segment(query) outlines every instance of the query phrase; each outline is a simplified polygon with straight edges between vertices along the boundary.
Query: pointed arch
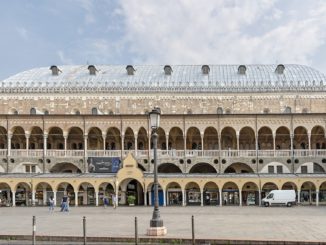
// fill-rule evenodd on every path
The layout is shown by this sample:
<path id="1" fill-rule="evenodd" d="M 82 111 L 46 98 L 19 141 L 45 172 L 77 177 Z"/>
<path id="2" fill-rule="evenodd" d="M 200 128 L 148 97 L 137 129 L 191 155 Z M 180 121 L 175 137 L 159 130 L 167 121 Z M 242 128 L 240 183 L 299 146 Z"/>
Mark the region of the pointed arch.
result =
<path id="1" fill-rule="evenodd" d="M 81 128 L 77 127 L 71 127 L 68 134 L 67 143 L 67 149 L 72 150 L 80 150 L 84 149 L 84 136 L 83 131 Z"/>
<path id="2" fill-rule="evenodd" d="M 248 127 L 245 127 L 240 130 L 239 139 L 239 149 L 242 150 L 255 150 L 256 148 L 255 138 L 255 134 L 254 130 L 250 127 L 246 126 Z"/>
<path id="3" fill-rule="evenodd" d="M 187 130 L 186 139 L 186 149 L 191 150 L 200 150 L 202 149 L 201 142 L 201 137 L 199 129 L 196 127 L 191 127 Z"/>
<path id="4" fill-rule="evenodd" d="M 88 134 L 88 138 L 87 143 L 88 141 L 88 145 L 87 149 L 92 150 L 103 150 L 104 145 L 102 134 L 102 130 L 97 127 L 93 127 L 89 129 Z"/>
<path id="5" fill-rule="evenodd" d="M 124 149 L 127 150 L 135 150 L 135 138 L 133 130 L 129 127 L 128 127 L 125 132 L 124 141 Z"/>
<path id="6" fill-rule="evenodd" d="M 308 143 L 308 135 L 307 130 L 306 128 L 302 126 L 299 126 L 295 128 L 294 132 L 293 145 L 294 149 L 307 149 L 309 148 Z"/>
<path id="7" fill-rule="evenodd" d="M 204 150 L 218 150 L 219 148 L 218 144 L 219 144 L 218 134 L 217 130 L 213 127 L 207 127 L 204 132 Z"/>
<path id="8" fill-rule="evenodd" d="M 225 127 L 221 132 L 221 148 L 222 150 L 237 149 L 237 143 L 236 132 L 234 128 L 230 127 Z"/>
<path id="9" fill-rule="evenodd" d="M 284 150 L 288 150 L 291 149 L 290 131 L 287 127 L 283 126 L 280 126 L 276 131 L 276 140 L 275 138 L 276 149 Z"/>
<path id="10" fill-rule="evenodd" d="M 178 127 L 172 127 L 169 133 L 169 149 L 182 150 L 184 150 L 184 142 L 183 131 Z"/>
<path id="11" fill-rule="evenodd" d="M 63 131 L 61 128 L 57 127 L 53 127 L 49 129 L 47 144 L 47 149 L 59 149 L 63 150 L 64 148 L 64 140 Z"/>
<path id="12" fill-rule="evenodd" d="M 263 150 L 272 150 L 274 149 L 273 140 L 273 133 L 270 127 L 264 126 L 265 127 L 261 127 L 258 132 L 258 149 Z"/>
<path id="13" fill-rule="evenodd" d="M 119 129 L 115 127 L 110 127 L 107 131 L 105 143 L 107 151 L 108 150 L 121 150 L 121 133 Z"/>
<path id="14" fill-rule="evenodd" d="M 29 149 L 43 149 L 43 131 L 40 127 L 34 126 L 31 131 L 29 141 Z"/>
<path id="15" fill-rule="evenodd" d="M 137 141 L 137 149 L 140 150 L 147 150 L 148 148 L 148 135 L 146 129 L 143 127 L 141 127 L 138 132 Z"/>

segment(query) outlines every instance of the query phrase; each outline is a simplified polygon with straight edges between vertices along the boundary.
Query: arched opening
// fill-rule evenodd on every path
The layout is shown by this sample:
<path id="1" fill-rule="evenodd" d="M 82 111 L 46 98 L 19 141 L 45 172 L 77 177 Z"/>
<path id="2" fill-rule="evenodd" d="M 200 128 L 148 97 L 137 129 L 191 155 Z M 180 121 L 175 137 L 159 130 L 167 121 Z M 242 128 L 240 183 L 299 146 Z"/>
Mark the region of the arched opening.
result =
<path id="1" fill-rule="evenodd" d="M 135 140 L 134 133 L 132 129 L 128 127 L 125 132 L 124 145 L 124 149 L 127 150 L 135 150 L 135 144 L 134 146 Z"/>
<path id="2" fill-rule="evenodd" d="M 68 197 L 68 207 L 71 206 L 75 205 L 75 191 L 73 187 L 70 183 L 64 182 L 63 182 L 58 185 L 56 193 L 56 204 L 57 206 L 61 206 L 61 202 L 62 204 L 63 197 Z"/>
<path id="3" fill-rule="evenodd" d="M 56 127 L 52 127 L 49 131 L 47 143 L 47 149 L 59 149 L 63 150 L 64 148 L 64 141 L 63 132 L 61 128 Z"/>
<path id="4" fill-rule="evenodd" d="M 14 128 L 13 131 L 11 142 L 11 149 L 26 149 L 26 139 L 25 132 L 23 128 L 19 126 L 18 126 Z"/>
<path id="5" fill-rule="evenodd" d="M 79 127 L 72 127 L 69 132 L 67 140 L 67 145 L 69 150 L 82 150 L 84 149 L 84 145 L 83 132 Z"/>
<path id="6" fill-rule="evenodd" d="M 209 127 L 205 129 L 204 134 L 204 150 L 217 150 L 219 149 L 218 142 L 219 142 L 218 138 L 218 134 L 216 129 L 212 127 Z"/>
<path id="7" fill-rule="evenodd" d="M 295 149 L 302 150 L 309 149 L 308 140 L 308 136 L 306 128 L 305 128 L 301 126 L 296 128 L 295 128 L 294 132 L 293 147 Z"/>
<path id="8" fill-rule="evenodd" d="M 50 173 L 80 173 L 82 172 L 80 168 L 79 168 L 75 165 L 71 163 L 65 162 L 61 162 L 63 163 L 58 163 L 53 166 L 50 170 Z"/>
<path id="9" fill-rule="evenodd" d="M 12 205 L 12 195 L 10 186 L 6 183 L 0 183 L 0 200 L 1 198 L 0 206 L 8 207 Z"/>
<path id="10" fill-rule="evenodd" d="M 184 142 L 183 131 L 178 127 L 174 127 L 170 130 L 169 135 L 169 149 L 174 150 L 184 150 Z"/>
<path id="11" fill-rule="evenodd" d="M 93 127 L 89 130 L 88 135 L 88 145 L 87 149 L 90 150 L 103 150 L 103 141 L 102 132 L 99 128 L 95 127 Z"/>
<path id="12" fill-rule="evenodd" d="M 99 187 L 99 194 L 98 192 L 99 198 L 99 205 L 104 205 L 104 198 L 107 198 L 109 202 L 110 205 L 113 205 L 112 198 L 114 194 L 115 196 L 115 191 L 113 185 L 111 183 L 105 182 L 103 183 L 101 183 Z"/>
<path id="13" fill-rule="evenodd" d="M 272 150 L 274 149 L 273 142 L 273 135 L 272 130 L 268 127 L 263 127 L 259 129 L 258 134 L 258 149 L 261 150 Z"/>
<path id="14" fill-rule="evenodd" d="M 225 169 L 224 173 L 234 173 L 238 174 L 245 173 L 254 173 L 253 169 L 251 167 L 244 163 L 233 163 Z"/>
<path id="15" fill-rule="evenodd" d="M 163 163 L 158 166 L 158 173 L 163 173 L 167 174 L 172 173 L 182 173 L 182 171 L 179 167 L 172 163 Z"/>
<path id="16" fill-rule="evenodd" d="M 0 126 L 0 149 L 7 149 L 8 142 L 7 139 L 7 130 L 3 127 Z"/>
<path id="17" fill-rule="evenodd" d="M 189 150 L 201 150 L 202 148 L 201 141 L 201 137 L 199 129 L 195 127 L 191 127 L 187 130 L 186 143 L 186 149 Z"/>
<path id="18" fill-rule="evenodd" d="M 146 132 L 145 128 L 141 127 L 138 133 L 137 142 L 137 149 L 140 150 L 148 150 L 148 141 L 147 130 Z M 159 148 L 159 145 L 158 146 Z"/>
<path id="19" fill-rule="evenodd" d="M 276 137 L 275 142 L 277 151 L 278 150 L 287 150 L 291 149 L 290 134 L 290 132 L 288 128 L 284 127 L 279 127 L 276 131 Z"/>
<path id="20" fill-rule="evenodd" d="M 242 201 L 243 205 L 248 205 L 246 206 L 253 205 L 259 205 L 259 190 L 258 185 L 252 182 L 248 182 L 244 184 L 242 188 Z"/>
<path id="21" fill-rule="evenodd" d="M 239 205 L 239 200 L 240 202 L 239 195 L 239 189 L 237 185 L 233 182 L 228 182 L 226 183 L 225 183 L 222 189 L 222 195 L 223 203 L 221 203 L 225 206 L 234 205 Z"/>
<path id="22" fill-rule="evenodd" d="M 39 127 L 33 127 L 31 131 L 30 137 L 29 140 L 29 149 L 43 149 L 43 130 Z"/>
<path id="23" fill-rule="evenodd" d="M 204 187 L 204 192 L 203 190 L 204 198 L 204 205 L 212 205 L 216 206 L 219 205 L 219 190 L 217 184 L 213 182 L 207 182 Z"/>
<path id="24" fill-rule="evenodd" d="M 239 149 L 242 150 L 255 150 L 256 148 L 255 137 L 255 133 L 253 129 L 249 127 L 245 127 L 240 130 L 239 139 Z"/>
<path id="25" fill-rule="evenodd" d="M 322 126 L 316 126 L 312 129 L 311 134 L 311 149 L 326 149 L 326 141 L 324 129 Z"/>
<path id="26" fill-rule="evenodd" d="M 278 188 L 276 184 L 271 182 L 266 182 L 268 183 L 265 183 L 262 187 L 261 197 L 262 199 L 266 197 L 272 190 L 278 190 Z"/>
<path id="27" fill-rule="evenodd" d="M 109 128 L 107 132 L 105 144 L 106 144 L 106 149 L 109 150 L 121 150 L 121 135 L 120 130 L 114 127 L 110 128 Z"/>
<path id="28" fill-rule="evenodd" d="M 322 183 L 319 188 L 319 204 L 322 205 L 326 205 L 326 181 Z"/>
<path id="29" fill-rule="evenodd" d="M 78 189 L 78 206 L 94 206 L 96 203 L 96 194 L 93 185 L 87 182 L 82 182 L 84 183 L 81 183 Z"/>
<path id="30" fill-rule="evenodd" d="M 18 206 L 28 206 L 32 205 L 32 195 L 30 185 L 24 182 L 19 182 L 16 187 L 15 198 L 15 205 Z"/>
<path id="31" fill-rule="evenodd" d="M 198 184 L 194 182 L 190 182 L 189 184 L 188 182 L 185 188 L 186 194 L 186 204 L 189 205 L 201 205 L 201 195 L 200 188 Z"/>
<path id="32" fill-rule="evenodd" d="M 311 205 L 315 203 L 316 201 L 316 188 L 315 184 L 309 181 L 308 182 L 304 182 L 301 186 L 300 197 L 300 203 L 304 205 Z"/>
<path id="33" fill-rule="evenodd" d="M 296 173 L 306 174 L 317 173 L 325 173 L 325 171 L 323 167 L 320 164 L 312 162 L 306 162 L 308 163 L 304 163 L 297 169 Z"/>
<path id="34" fill-rule="evenodd" d="M 165 131 L 161 128 L 160 127 L 157 131 L 158 137 L 158 149 L 165 150 L 163 151 L 168 150 L 168 146 L 167 148 L 168 145 L 166 141 L 166 136 Z"/>
<path id="35" fill-rule="evenodd" d="M 190 174 L 197 173 L 211 173 L 216 174 L 217 172 L 215 168 L 211 165 L 207 163 L 198 163 L 194 165 L 189 171 Z"/>
<path id="36" fill-rule="evenodd" d="M 148 205 L 153 206 L 154 206 L 155 201 L 154 198 L 154 185 L 155 184 L 151 183 L 148 185 L 147 192 L 146 196 Z M 164 204 L 164 192 L 161 186 L 158 183 L 158 200 L 159 206 L 163 206 Z"/>
<path id="37" fill-rule="evenodd" d="M 181 186 L 177 183 L 175 182 L 171 182 L 173 183 L 169 183 L 166 188 L 167 196 L 167 205 L 173 206 L 171 205 L 180 206 L 181 206 L 183 201 L 182 192 Z"/>
<path id="38" fill-rule="evenodd" d="M 35 197 L 35 205 L 42 206 L 46 206 L 50 203 L 49 202 L 50 197 L 54 197 L 53 191 L 51 187 L 48 183 L 44 182 L 40 182 L 42 183 L 38 183 L 35 189 L 36 190 Z"/>
<path id="39" fill-rule="evenodd" d="M 133 196 L 135 199 L 135 205 L 143 205 L 144 203 L 144 195 L 143 188 L 140 182 L 135 179 L 126 179 L 122 181 L 119 186 L 119 204 L 126 205 L 128 205 L 128 198 L 129 196 Z"/>
<path id="40" fill-rule="evenodd" d="M 224 150 L 236 150 L 237 148 L 237 143 L 236 132 L 233 128 L 229 127 L 226 127 L 222 130 L 221 135 L 221 149 Z"/>

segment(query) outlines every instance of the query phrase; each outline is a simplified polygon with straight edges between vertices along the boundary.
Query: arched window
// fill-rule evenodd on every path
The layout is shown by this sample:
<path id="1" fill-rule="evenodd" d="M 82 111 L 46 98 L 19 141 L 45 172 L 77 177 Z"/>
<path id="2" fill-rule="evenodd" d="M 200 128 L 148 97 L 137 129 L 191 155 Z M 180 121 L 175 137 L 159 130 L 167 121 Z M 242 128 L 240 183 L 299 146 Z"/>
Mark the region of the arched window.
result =
<path id="1" fill-rule="evenodd" d="M 291 113 L 291 107 L 287 106 L 284 111 L 284 113 Z"/>
<path id="2" fill-rule="evenodd" d="M 95 108 L 92 108 L 91 113 L 92 111 L 92 115 L 97 115 L 98 113 L 98 112 L 97 108 L 93 107 Z"/>
<path id="3" fill-rule="evenodd" d="M 76 110 L 75 113 L 75 115 L 80 115 L 80 111 L 78 110 Z"/>
<path id="4" fill-rule="evenodd" d="M 225 114 L 231 114 L 231 110 L 230 109 L 226 109 Z"/>
<path id="5" fill-rule="evenodd" d="M 48 110 L 44 110 L 44 115 L 49 115 L 49 111 Z"/>
<path id="6" fill-rule="evenodd" d="M 35 108 L 31 108 L 30 111 L 30 115 L 36 115 L 36 109 Z"/>
<path id="7" fill-rule="evenodd" d="M 218 107 L 217 110 L 217 114 L 223 114 L 223 108 L 222 107 Z"/>

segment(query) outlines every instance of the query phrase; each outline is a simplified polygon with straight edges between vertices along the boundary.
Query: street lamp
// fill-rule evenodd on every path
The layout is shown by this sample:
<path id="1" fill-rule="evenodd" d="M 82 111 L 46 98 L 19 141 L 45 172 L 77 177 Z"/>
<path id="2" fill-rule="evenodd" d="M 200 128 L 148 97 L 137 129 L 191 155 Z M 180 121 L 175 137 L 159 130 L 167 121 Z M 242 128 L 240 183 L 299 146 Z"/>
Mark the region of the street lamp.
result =
<path id="1" fill-rule="evenodd" d="M 150 227 L 148 230 L 147 234 L 151 236 L 158 236 L 165 235 L 167 232 L 166 228 L 163 225 L 163 221 L 160 217 L 159 205 L 158 196 L 158 184 L 157 163 L 157 146 L 158 136 L 157 131 L 159 127 L 160 121 L 161 110 L 157 107 L 155 107 L 149 114 L 149 119 L 152 132 L 151 135 L 153 144 L 154 154 L 154 208 L 152 218 L 150 221 Z"/>

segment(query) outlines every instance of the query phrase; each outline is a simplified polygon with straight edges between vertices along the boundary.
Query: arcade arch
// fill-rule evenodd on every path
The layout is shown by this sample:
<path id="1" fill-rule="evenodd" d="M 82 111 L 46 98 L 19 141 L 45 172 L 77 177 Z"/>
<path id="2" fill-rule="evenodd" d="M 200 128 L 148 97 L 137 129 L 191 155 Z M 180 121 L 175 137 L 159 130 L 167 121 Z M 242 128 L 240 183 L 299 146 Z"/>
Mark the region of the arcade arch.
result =
<path id="1" fill-rule="evenodd" d="M 233 163 L 224 170 L 224 173 L 234 173 L 238 174 L 243 173 L 254 173 L 253 169 L 251 167 L 244 163 L 239 162 L 237 163 Z"/>
<path id="2" fill-rule="evenodd" d="M 189 171 L 190 174 L 197 173 L 203 173 L 207 174 L 211 173 L 212 174 L 216 174 L 217 172 L 215 168 L 211 165 L 207 163 L 198 163 L 191 167 L 191 169 Z"/>

